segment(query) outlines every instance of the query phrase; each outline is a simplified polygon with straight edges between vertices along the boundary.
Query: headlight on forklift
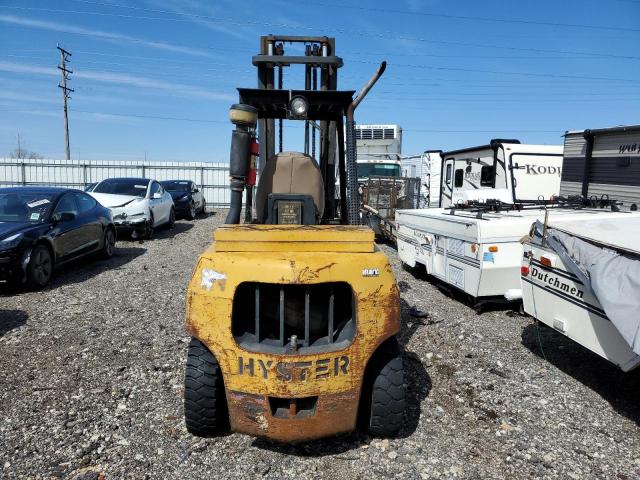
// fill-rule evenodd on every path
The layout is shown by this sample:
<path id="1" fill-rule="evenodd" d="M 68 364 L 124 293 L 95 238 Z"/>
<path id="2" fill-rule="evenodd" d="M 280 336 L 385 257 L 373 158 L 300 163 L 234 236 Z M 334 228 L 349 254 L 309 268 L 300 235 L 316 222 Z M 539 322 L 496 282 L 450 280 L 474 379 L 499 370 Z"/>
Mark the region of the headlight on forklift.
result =
<path id="1" fill-rule="evenodd" d="M 290 110 L 293 116 L 298 118 L 302 118 L 306 116 L 309 106 L 307 100 L 302 96 L 294 96 L 290 102 Z"/>

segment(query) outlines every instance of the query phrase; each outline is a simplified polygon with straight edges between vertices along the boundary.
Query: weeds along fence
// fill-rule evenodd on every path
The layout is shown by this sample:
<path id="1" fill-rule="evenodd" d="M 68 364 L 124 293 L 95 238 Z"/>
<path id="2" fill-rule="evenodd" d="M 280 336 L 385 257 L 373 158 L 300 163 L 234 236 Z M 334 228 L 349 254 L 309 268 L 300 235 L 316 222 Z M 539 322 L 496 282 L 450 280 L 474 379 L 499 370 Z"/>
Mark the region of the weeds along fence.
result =
<path id="1" fill-rule="evenodd" d="M 208 207 L 228 207 L 230 202 L 229 185 L 229 165 L 222 163 L 192 162 L 155 162 L 80 160 L 28 159 L 0 158 L 0 187 L 13 186 L 55 186 L 82 189 L 91 184 L 108 178 L 119 177 L 140 177 L 154 179 L 161 181 L 174 179 L 194 181 L 202 190 Z"/>

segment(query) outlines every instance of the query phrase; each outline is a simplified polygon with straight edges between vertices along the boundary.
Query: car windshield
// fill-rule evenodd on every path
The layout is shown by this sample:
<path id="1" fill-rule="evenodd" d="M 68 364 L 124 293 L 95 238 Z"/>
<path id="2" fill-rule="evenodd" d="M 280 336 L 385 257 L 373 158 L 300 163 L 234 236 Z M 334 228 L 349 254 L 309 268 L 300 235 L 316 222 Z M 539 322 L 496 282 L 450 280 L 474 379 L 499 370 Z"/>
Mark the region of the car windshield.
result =
<path id="1" fill-rule="evenodd" d="M 103 193 L 121 195 L 145 197 L 148 185 L 148 181 L 143 181 L 140 179 L 112 179 L 108 180 L 105 180 L 97 184 L 93 190 L 93 193 Z"/>
<path id="2" fill-rule="evenodd" d="M 19 192 L 0 192 L 0 222 L 26 222 L 37 223 L 42 221 L 47 217 L 54 198 L 56 194 L 49 192 L 37 192 L 21 191 Z"/>
<path id="3" fill-rule="evenodd" d="M 358 178 L 364 178 L 372 176 L 388 176 L 399 177 L 401 173 L 400 165 L 393 163 L 358 163 L 357 168 Z"/>
<path id="4" fill-rule="evenodd" d="M 172 192 L 172 191 L 177 192 L 190 192 L 191 188 L 190 187 L 190 182 L 186 181 L 165 181 L 161 183 L 166 190 Z"/>

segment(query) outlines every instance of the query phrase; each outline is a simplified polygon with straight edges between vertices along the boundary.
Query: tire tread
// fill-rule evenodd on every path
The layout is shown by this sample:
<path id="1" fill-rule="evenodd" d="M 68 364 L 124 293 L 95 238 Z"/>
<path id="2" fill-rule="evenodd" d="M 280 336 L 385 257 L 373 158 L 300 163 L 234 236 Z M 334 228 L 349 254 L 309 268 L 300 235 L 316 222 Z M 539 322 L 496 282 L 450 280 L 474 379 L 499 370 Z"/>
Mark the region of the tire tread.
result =
<path id="1" fill-rule="evenodd" d="M 198 436 L 210 436 L 221 433 L 228 428 L 228 418 L 226 407 L 225 391 L 221 372 L 217 361 L 208 349 L 196 338 L 192 338 L 188 348 L 187 362 L 185 373 L 185 385 L 184 402 L 185 422 L 188 432 Z"/>

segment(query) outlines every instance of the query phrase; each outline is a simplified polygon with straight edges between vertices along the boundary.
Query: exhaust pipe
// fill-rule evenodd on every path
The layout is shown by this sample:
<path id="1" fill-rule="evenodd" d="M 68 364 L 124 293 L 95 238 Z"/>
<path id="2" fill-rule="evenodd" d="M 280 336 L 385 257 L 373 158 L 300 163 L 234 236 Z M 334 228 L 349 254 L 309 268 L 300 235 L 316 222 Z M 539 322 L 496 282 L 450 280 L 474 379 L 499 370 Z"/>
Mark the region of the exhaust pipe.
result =
<path id="1" fill-rule="evenodd" d="M 243 193 L 249 172 L 251 151 L 251 143 L 257 122 L 258 112 L 256 108 L 249 105 L 241 104 L 235 104 L 231 106 L 229 113 L 230 120 L 236 127 L 232 134 L 230 157 L 230 186 L 231 192 L 230 209 L 225 220 L 225 224 L 239 224 L 241 216 Z M 248 204 L 246 208 L 251 208 Z"/>
<path id="2" fill-rule="evenodd" d="M 361 223 L 359 209 L 360 211 L 360 202 L 358 189 L 357 172 L 357 157 L 355 131 L 354 111 L 378 80 L 384 72 L 386 68 L 386 61 L 383 61 L 375 73 L 367 83 L 349 106 L 347 110 L 346 133 L 346 145 L 347 151 L 346 166 L 347 188 L 347 223 L 351 225 L 357 225 Z"/>

